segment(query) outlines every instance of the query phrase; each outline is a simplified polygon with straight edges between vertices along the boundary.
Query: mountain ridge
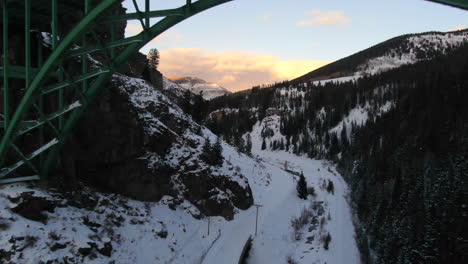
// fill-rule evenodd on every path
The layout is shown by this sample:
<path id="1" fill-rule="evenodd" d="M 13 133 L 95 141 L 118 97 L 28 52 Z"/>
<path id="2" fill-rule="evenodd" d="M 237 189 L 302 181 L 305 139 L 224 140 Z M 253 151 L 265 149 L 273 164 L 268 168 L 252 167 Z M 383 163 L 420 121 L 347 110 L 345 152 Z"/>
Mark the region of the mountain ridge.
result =
<path id="1" fill-rule="evenodd" d="M 356 75 L 360 70 L 363 74 L 372 74 L 373 72 L 365 67 L 373 65 L 365 65 L 372 59 L 377 59 L 382 57 L 393 51 L 393 55 L 412 54 L 416 55 L 407 61 L 398 61 L 396 67 L 406 64 L 410 64 L 420 60 L 428 59 L 432 58 L 436 55 L 438 50 L 445 50 L 458 46 L 462 43 L 468 41 L 468 29 L 454 31 L 444 32 L 431 31 L 420 33 L 401 35 L 387 40 L 355 53 L 324 66 L 292 80 L 289 82 L 295 83 L 333 79 Z M 438 43 L 432 39 L 427 40 L 426 46 L 408 47 L 408 43 L 415 43 L 415 39 L 419 38 L 423 38 L 434 35 L 436 39 L 442 41 Z M 452 43 L 442 43 L 443 39 L 437 37 L 447 37 L 453 40 Z M 427 46 L 427 44 L 434 44 L 433 48 Z"/>
<path id="2" fill-rule="evenodd" d="M 189 90 L 198 96 L 201 92 L 203 97 L 206 100 L 210 100 L 223 95 L 230 94 L 231 92 L 217 84 L 209 82 L 197 77 L 177 77 L 171 76 L 173 77 L 167 77 L 167 79 L 178 85 L 184 89 Z"/>

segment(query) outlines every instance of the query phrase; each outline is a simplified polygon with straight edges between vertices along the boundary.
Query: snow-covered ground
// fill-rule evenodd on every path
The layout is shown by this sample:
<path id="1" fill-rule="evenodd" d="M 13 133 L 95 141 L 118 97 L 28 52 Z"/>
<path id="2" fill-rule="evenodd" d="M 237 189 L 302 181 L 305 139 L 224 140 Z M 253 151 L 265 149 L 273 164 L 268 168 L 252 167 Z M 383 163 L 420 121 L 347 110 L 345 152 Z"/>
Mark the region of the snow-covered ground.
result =
<path id="1" fill-rule="evenodd" d="M 298 263 L 360 263 L 359 254 L 355 240 L 355 236 L 351 210 L 348 201 L 349 190 L 342 177 L 336 171 L 333 165 L 325 161 L 313 160 L 285 152 L 261 151 L 261 131 L 263 126 L 260 122 L 255 125 L 251 134 L 254 154 L 262 158 L 266 163 L 265 167 L 271 170 L 271 183 L 270 190 L 253 189 L 256 203 L 264 205 L 260 208 L 259 221 L 259 233 L 254 239 L 248 263 L 285 263 L 287 259 L 291 259 Z M 304 209 L 308 209 L 314 204 L 323 204 L 323 213 L 313 210 L 313 217 L 318 221 L 317 225 L 307 224 L 300 230 L 302 234 L 298 240 L 295 236 L 291 224 L 291 220 L 299 216 Z M 309 187 L 313 187 L 317 195 L 308 197 L 308 200 L 301 200 L 297 197 L 296 184 L 297 176 L 285 171 L 286 170 L 294 172 L 303 172 Z M 332 238 L 328 250 L 324 249 L 321 239 L 328 232 Z M 328 181 L 333 182 L 334 189 L 333 193 L 328 192 L 325 186 Z"/>
<path id="2" fill-rule="evenodd" d="M 397 51 L 392 49 L 388 51 L 382 56 L 372 58 L 362 65 L 358 66 L 358 75 L 373 75 L 393 69 L 408 64 L 413 64 L 422 60 L 418 58 L 417 53 L 426 52 L 435 52 L 446 53 L 447 49 L 452 47 L 456 47 L 468 42 L 468 31 L 459 31 L 461 32 L 429 33 L 407 37 L 406 43 L 410 43 L 413 45 L 408 52 L 404 53 L 399 56 Z"/>
<path id="3" fill-rule="evenodd" d="M 353 124 L 357 127 L 361 127 L 368 121 L 369 117 L 369 112 L 372 111 L 372 106 L 367 101 L 363 108 L 361 105 L 359 105 L 349 111 L 349 112 L 338 125 L 328 131 L 335 133 L 340 137 L 344 126 L 346 127 L 347 135 L 348 139 L 350 138 L 351 128 Z M 395 107 L 395 102 L 391 101 L 387 101 L 379 107 L 374 113 L 374 118 L 378 117 L 386 113 L 391 110 Z"/>
<path id="4" fill-rule="evenodd" d="M 118 263 L 186 263 L 224 264 L 237 263 L 246 240 L 252 235 L 253 242 L 248 259 L 248 264 L 273 263 L 286 263 L 288 259 L 300 263 L 359 263 L 359 254 L 354 238 L 354 230 L 351 210 L 347 200 L 349 191 L 344 181 L 331 164 L 327 162 L 300 157 L 284 152 L 260 151 L 262 123 L 258 123 L 251 134 L 255 159 L 239 153 L 229 145 L 223 143 L 223 152 L 226 162 L 219 170 L 234 170 L 246 176 L 253 192 L 255 204 L 263 205 L 259 210 L 258 234 L 254 236 L 256 211 L 255 207 L 237 213 L 231 222 L 221 217 L 210 217 L 210 235 L 207 234 L 208 218 L 196 219 L 191 216 L 199 214 L 194 206 L 187 201 L 180 205 L 171 206 L 172 197 L 166 196 L 159 202 L 145 202 L 135 201 L 118 195 L 101 193 L 91 190 L 85 191 L 96 203 L 90 207 L 79 207 L 53 193 L 23 184 L 4 185 L 0 187 L 0 252 L 14 252 L 5 263 L 37 263 L 38 258 L 43 261 L 68 259 L 69 263 L 107 263 L 111 261 Z M 44 197 L 62 205 L 56 207 L 53 213 L 45 213 L 48 217 L 47 224 L 29 220 L 11 211 L 19 203 L 14 198 L 27 191 L 33 192 L 33 196 Z M 308 201 L 297 198 L 296 183 L 300 172 L 304 173 L 309 186 L 314 188 L 316 196 L 309 196 Z M 290 223 L 299 216 L 304 208 L 312 212 L 308 220 L 296 233 Z M 324 248 L 323 239 L 329 233 L 331 238 L 328 250 Z M 110 256 L 100 253 L 111 244 Z M 205 135 L 214 141 L 216 136 L 205 130 Z M 333 184 L 334 192 L 326 191 L 330 180 Z"/>
<path id="5" fill-rule="evenodd" d="M 148 203 L 130 200 L 116 195 L 97 194 L 98 204 L 93 210 L 69 206 L 55 209 L 55 213 L 48 213 L 49 219 L 47 225 L 29 220 L 13 213 L 8 208 L 16 206 L 6 197 L 15 197 L 20 193 L 26 191 L 34 191 L 36 196 L 55 197 L 47 192 L 17 184 L 1 187 L 0 192 L 0 220 L 13 219 L 8 224 L 8 228 L 0 233 L 0 249 L 11 250 L 11 244 L 6 242 L 13 237 L 24 237 L 31 236 L 38 240 L 32 247 L 23 249 L 21 254 L 14 255 L 11 263 L 34 263 L 38 259 L 45 261 L 62 257 L 77 258 L 88 263 L 102 263 L 106 261 L 114 260 L 119 263 L 236 263 L 246 240 L 255 231 L 255 209 L 240 211 L 231 222 L 219 217 L 211 217 L 210 222 L 211 235 L 207 235 L 208 219 L 194 219 L 189 212 L 195 208 L 189 204 L 173 210 L 168 208 L 170 196 L 157 203 Z M 244 175 L 248 175 L 256 204 L 260 204 L 258 234 L 254 239 L 248 263 L 285 263 L 288 257 L 299 263 L 359 263 L 359 255 L 354 238 L 354 231 L 351 212 L 347 200 L 348 190 L 344 181 L 331 165 L 327 162 L 309 159 L 282 152 L 268 152 L 259 150 L 260 146 L 258 141 L 254 141 L 254 152 L 263 158 L 264 162 L 258 162 L 225 146 L 225 155 Z M 323 225 L 308 232 L 309 225 L 305 226 L 300 240 L 296 240 L 290 221 L 299 215 L 302 209 L 308 207 L 315 201 L 323 201 L 324 213 L 318 216 L 319 221 L 326 221 Z M 289 170 L 296 171 L 303 171 L 309 185 L 314 187 L 317 196 L 301 201 L 296 194 L 296 176 L 285 171 L 285 161 Z M 89 243 L 96 243 L 100 249 L 109 240 L 113 246 L 112 257 L 107 257 L 96 253 L 94 257 L 83 257 L 78 253 L 78 249 L 88 247 Z M 88 217 L 90 221 L 103 225 L 95 232 L 83 223 L 84 217 Z M 329 249 L 325 250 L 319 238 L 329 232 L 331 236 Z M 120 226 L 106 227 L 106 219 L 118 219 L 123 218 Z M 323 182 L 331 180 L 334 185 L 334 194 L 326 192 Z M 68 245 L 65 249 L 49 250 L 55 243 Z M 167 238 L 160 237 L 161 231 L 167 231 Z M 59 234 L 56 241 L 49 239 L 54 234 Z M 111 201 L 111 205 L 101 205 L 105 200 Z"/>
<path id="6" fill-rule="evenodd" d="M 342 77 L 330 79 L 314 81 L 313 84 L 316 85 L 323 85 L 330 82 L 335 84 L 339 84 L 352 81 L 355 81 L 363 76 L 359 75 L 361 74 L 356 74 L 352 76 L 350 76 Z"/>

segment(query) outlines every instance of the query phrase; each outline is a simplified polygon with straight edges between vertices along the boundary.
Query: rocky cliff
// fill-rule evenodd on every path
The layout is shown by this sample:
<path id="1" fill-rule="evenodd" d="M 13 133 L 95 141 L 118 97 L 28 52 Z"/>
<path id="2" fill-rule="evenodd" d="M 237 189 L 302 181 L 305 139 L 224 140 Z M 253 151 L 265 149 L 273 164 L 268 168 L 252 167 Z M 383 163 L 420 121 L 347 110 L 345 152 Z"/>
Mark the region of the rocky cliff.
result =
<path id="1" fill-rule="evenodd" d="M 77 178 L 87 184 L 101 189 L 126 195 L 136 199 L 152 201 L 157 201 L 166 195 L 174 197 L 175 204 L 186 199 L 198 207 L 203 215 L 221 215 L 229 219 L 233 217 L 236 208 L 247 209 L 253 202 L 251 191 L 246 178 L 235 171 L 233 166 L 225 162 L 219 167 L 208 165 L 201 159 L 202 147 L 206 140 L 213 142 L 217 137 L 207 129 L 196 123 L 165 95 L 145 80 L 115 73 L 108 88 L 101 97 L 87 113 L 65 151 L 63 171 L 68 175 L 65 179 Z"/>
<path id="2" fill-rule="evenodd" d="M 205 140 L 215 141 L 217 137 L 207 129 L 198 124 L 178 106 L 185 100 L 179 96 L 163 90 L 163 77 L 158 71 L 150 68 L 143 54 L 136 54 L 112 76 L 112 80 L 88 110 L 62 151 L 58 168 L 51 177 L 49 185 L 67 190 L 79 188 L 83 183 L 89 186 L 146 201 L 157 201 L 166 196 L 170 196 L 173 207 L 188 200 L 201 210 L 194 216 L 211 215 L 221 215 L 228 219 L 232 218 L 237 209 L 247 209 L 253 202 L 252 195 L 247 179 L 226 162 L 218 166 L 209 165 L 200 158 Z M 24 34 L 20 31 L 11 30 L 10 58 L 23 58 L 24 48 L 21 39 Z M 77 12 L 76 18 L 67 20 L 64 16 L 59 19 L 65 32 L 80 20 L 83 14 Z M 98 67 L 106 58 L 97 52 L 89 55 L 89 66 Z M 13 101 L 20 101 L 22 82 L 11 82 Z M 66 68 L 71 76 L 81 72 L 79 61 L 70 61 Z M 104 42 L 110 35 L 108 25 L 97 29 L 96 35 Z M 116 38 L 124 38 L 126 23 L 118 23 L 116 27 Z M 48 36 L 48 26 L 43 21 L 34 26 L 44 36 Z M 50 47 L 42 43 L 44 57 L 51 53 Z M 12 25 L 12 29 L 22 27 L 21 23 Z M 37 61 L 37 54 L 33 53 L 32 61 Z M 125 12 L 122 6 L 118 12 Z M 46 102 L 53 105 L 57 102 Z M 40 40 L 34 36 L 34 41 Z"/>

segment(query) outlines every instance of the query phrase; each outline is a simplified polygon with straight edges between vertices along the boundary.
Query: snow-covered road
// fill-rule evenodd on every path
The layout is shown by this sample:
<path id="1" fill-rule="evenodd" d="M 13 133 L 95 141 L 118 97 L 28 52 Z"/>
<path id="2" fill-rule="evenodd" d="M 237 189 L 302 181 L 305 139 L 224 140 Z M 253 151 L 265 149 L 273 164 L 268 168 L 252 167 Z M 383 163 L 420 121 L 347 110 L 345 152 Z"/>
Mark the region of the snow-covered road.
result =
<path id="1" fill-rule="evenodd" d="M 288 258 L 294 259 L 297 263 L 322 263 L 335 264 L 346 263 L 355 264 L 360 263 L 358 249 L 354 238 L 355 234 L 350 207 L 347 201 L 349 191 L 345 182 L 332 165 L 325 161 L 313 160 L 284 152 L 259 151 L 259 142 L 254 142 L 254 153 L 264 161 L 256 164 L 243 163 L 242 172 L 249 171 L 248 177 L 254 195 L 255 203 L 264 206 L 259 209 L 259 226 L 258 235 L 254 237 L 253 244 L 248 260 L 248 264 L 265 263 L 286 263 Z M 255 207 L 236 215 L 234 220 L 223 225 L 220 238 L 211 249 L 206 256 L 203 263 L 207 264 L 230 263 L 237 263 L 242 247 L 249 236 L 254 234 L 255 228 Z M 300 214 L 301 210 L 316 201 L 323 201 L 325 213 L 321 216 L 324 222 L 318 229 L 309 233 L 306 226 L 302 240 L 295 240 L 291 224 L 291 220 Z M 298 172 L 303 172 L 310 187 L 315 187 L 316 197 L 309 196 L 309 200 L 302 200 L 297 197 L 296 184 L 296 176 L 283 170 L 286 161 L 288 169 Z M 319 238 L 328 232 L 332 238 L 328 251 L 324 247 Z M 324 185 L 330 180 L 334 184 L 334 193 L 329 193 Z M 316 236 L 313 240 L 305 241 L 312 236 Z M 242 164 L 240 160 L 234 163 Z"/>

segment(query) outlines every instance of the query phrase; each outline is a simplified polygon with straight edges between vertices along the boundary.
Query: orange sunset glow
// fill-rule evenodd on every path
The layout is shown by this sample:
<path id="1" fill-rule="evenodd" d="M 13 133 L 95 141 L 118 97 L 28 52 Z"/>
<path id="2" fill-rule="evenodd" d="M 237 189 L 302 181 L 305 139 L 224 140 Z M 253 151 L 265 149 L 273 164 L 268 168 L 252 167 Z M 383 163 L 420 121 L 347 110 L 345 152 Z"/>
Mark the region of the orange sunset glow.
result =
<path id="1" fill-rule="evenodd" d="M 293 79 L 329 63 L 329 61 L 284 61 L 275 56 L 257 54 L 249 52 L 232 51 L 228 52 L 210 52 L 206 49 L 200 48 L 176 48 L 165 50 L 161 52 L 161 62 L 159 68 L 165 76 L 195 76 L 211 82 L 216 83 L 232 91 L 237 91 L 247 89 L 259 84 Z"/>

